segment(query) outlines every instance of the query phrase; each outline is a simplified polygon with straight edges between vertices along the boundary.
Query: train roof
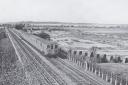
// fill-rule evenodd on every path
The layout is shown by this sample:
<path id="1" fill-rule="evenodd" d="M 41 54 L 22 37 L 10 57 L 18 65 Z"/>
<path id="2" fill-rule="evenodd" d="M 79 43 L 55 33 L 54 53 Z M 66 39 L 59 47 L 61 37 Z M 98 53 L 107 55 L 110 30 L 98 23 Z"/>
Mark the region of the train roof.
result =
<path id="1" fill-rule="evenodd" d="M 30 36 L 34 38 L 39 41 L 40 41 L 45 44 L 58 44 L 56 42 L 44 39 L 37 36 L 36 35 L 28 34 Z"/>

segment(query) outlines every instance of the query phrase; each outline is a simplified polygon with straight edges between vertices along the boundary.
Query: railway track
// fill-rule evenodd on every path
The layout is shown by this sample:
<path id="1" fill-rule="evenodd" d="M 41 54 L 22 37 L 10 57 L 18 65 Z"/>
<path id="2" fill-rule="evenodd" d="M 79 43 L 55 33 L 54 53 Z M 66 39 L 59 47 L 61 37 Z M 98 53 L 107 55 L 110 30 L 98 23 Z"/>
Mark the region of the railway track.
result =
<path id="1" fill-rule="evenodd" d="M 10 33 L 14 36 L 13 37 L 16 41 L 20 47 L 20 49 L 22 49 L 24 53 L 25 55 L 26 53 L 27 60 L 30 60 L 28 61 L 33 63 L 30 65 L 31 69 L 34 69 L 32 70 L 36 69 L 37 71 L 38 72 L 44 77 L 48 84 L 46 85 L 67 85 L 65 81 L 63 80 L 62 79 L 59 75 L 55 72 L 44 62 L 40 59 L 38 55 L 37 55 L 24 43 L 19 39 L 15 36 L 17 35 L 15 35 L 12 33 Z"/>
<path id="2" fill-rule="evenodd" d="M 92 85 L 91 82 L 90 82 L 86 80 L 82 78 L 84 77 L 82 77 L 74 72 L 74 71 L 70 69 L 66 66 L 60 62 L 59 62 L 55 59 L 49 59 L 50 61 L 51 62 L 59 69 L 65 73 L 68 75 L 66 76 L 69 76 L 73 82 L 74 82 L 78 85 Z"/>
<path id="3" fill-rule="evenodd" d="M 40 82 L 40 85 L 50 85 L 48 82 L 46 82 L 46 80 L 44 79 L 44 76 L 41 75 L 41 73 L 38 71 L 38 69 L 34 66 L 34 64 L 26 57 L 25 53 L 23 52 L 23 50 L 21 50 L 21 47 L 19 45 L 17 45 L 17 42 L 14 42 L 16 46 L 18 48 L 18 52 L 19 52 L 20 56 L 22 58 L 22 61 L 26 61 L 24 62 L 24 67 L 25 67 L 25 69 L 27 69 L 28 70 L 27 68 L 29 68 L 29 70 L 31 70 L 31 72 L 36 78 Z M 30 74 L 30 71 L 29 71 Z M 28 67 L 26 68 L 26 67 Z M 15 40 L 14 40 L 15 41 Z"/>
<path id="4" fill-rule="evenodd" d="M 87 72 L 86 74 L 82 72 L 70 65 L 66 63 L 64 63 L 66 62 L 59 58 L 56 60 L 61 63 L 63 64 L 61 65 L 64 65 L 76 73 L 80 76 L 87 80 L 91 82 L 91 85 L 110 85 L 110 84 L 103 82 L 97 82 L 99 81 L 93 78 L 89 77 L 89 74 Z"/>

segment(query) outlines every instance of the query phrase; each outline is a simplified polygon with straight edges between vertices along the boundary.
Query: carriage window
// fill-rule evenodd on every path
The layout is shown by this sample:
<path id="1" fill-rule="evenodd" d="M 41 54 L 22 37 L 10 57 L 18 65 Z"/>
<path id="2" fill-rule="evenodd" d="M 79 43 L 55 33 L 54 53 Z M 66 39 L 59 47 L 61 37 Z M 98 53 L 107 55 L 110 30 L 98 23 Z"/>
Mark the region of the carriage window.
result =
<path id="1" fill-rule="evenodd" d="M 82 55 L 82 51 L 81 52 L 80 50 L 79 55 Z"/>
<path id="2" fill-rule="evenodd" d="M 57 48 L 57 45 L 55 45 L 55 48 Z"/>
<path id="3" fill-rule="evenodd" d="M 74 56 L 76 53 L 76 51 L 74 51 Z"/>
<path id="4" fill-rule="evenodd" d="M 53 49 L 53 45 L 51 45 L 51 49 Z"/>

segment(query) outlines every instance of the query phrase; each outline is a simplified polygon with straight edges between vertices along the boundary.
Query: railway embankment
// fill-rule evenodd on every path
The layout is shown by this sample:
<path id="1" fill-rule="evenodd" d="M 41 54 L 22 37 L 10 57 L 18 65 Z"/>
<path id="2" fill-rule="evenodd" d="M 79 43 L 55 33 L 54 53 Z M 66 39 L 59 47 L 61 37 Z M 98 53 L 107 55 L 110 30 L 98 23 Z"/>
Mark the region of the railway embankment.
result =
<path id="1" fill-rule="evenodd" d="M 5 31 L 5 29 L 0 29 L 0 85 L 27 85 L 27 81 L 24 79 L 26 78 L 25 73 L 23 69 L 21 64 L 18 59 L 14 49 L 11 43 L 9 38 L 8 37 L 8 36 Z"/>

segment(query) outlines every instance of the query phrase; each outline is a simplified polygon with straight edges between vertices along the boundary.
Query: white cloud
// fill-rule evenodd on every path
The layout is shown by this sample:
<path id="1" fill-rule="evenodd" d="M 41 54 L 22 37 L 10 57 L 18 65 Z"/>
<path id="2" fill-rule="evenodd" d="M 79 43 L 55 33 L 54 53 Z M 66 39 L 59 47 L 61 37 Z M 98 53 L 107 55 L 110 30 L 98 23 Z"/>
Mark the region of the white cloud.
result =
<path id="1" fill-rule="evenodd" d="M 127 23 L 128 25 L 128 10 L 127 12 L 128 5 L 128 1 L 126 0 L 0 0 L 0 22 L 17 21 L 24 21 L 31 20 L 38 21 L 55 21 L 70 22 L 74 22 L 97 23 Z"/>

